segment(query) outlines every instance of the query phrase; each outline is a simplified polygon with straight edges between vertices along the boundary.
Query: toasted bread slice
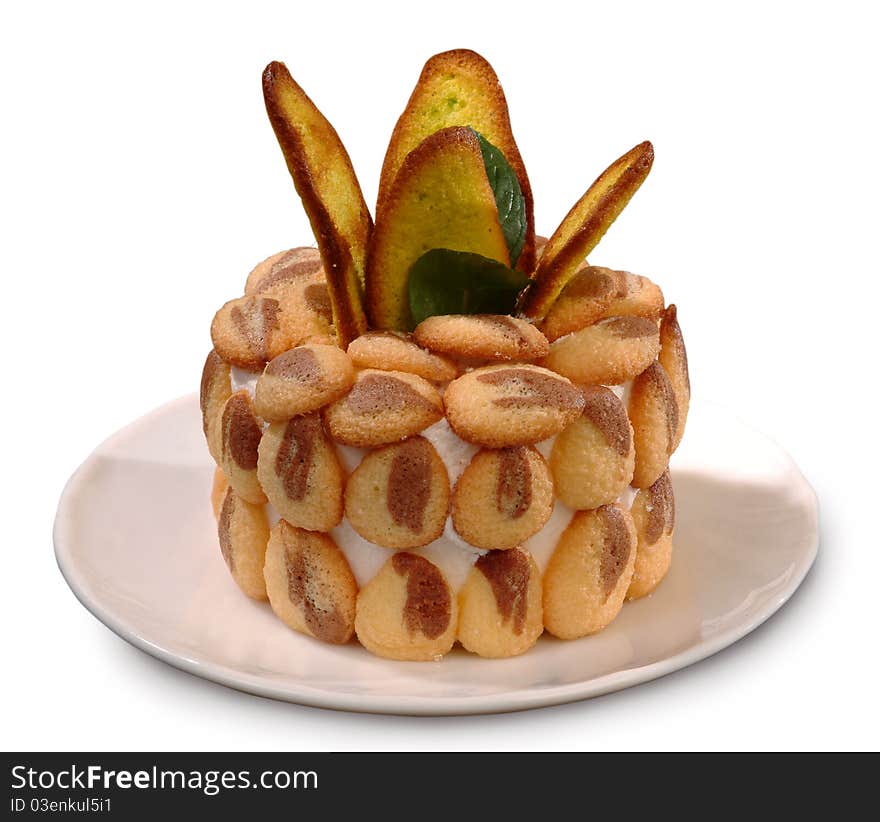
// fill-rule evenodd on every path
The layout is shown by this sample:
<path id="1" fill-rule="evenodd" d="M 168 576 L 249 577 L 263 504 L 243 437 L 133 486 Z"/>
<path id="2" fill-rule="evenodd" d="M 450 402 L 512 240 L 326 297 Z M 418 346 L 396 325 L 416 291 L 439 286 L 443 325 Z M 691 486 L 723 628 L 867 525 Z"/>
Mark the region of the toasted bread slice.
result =
<path id="1" fill-rule="evenodd" d="M 527 232 L 522 252 L 516 266 L 529 274 L 534 270 L 535 260 L 534 210 L 532 193 L 524 164 L 512 133 L 506 99 L 497 76 L 489 63 L 481 55 L 469 50 L 460 49 L 437 54 L 427 61 L 406 107 L 395 126 L 385 158 L 380 179 L 377 216 L 407 155 L 427 137 L 437 131 L 451 126 L 470 125 L 502 152 L 516 174 L 526 205 Z"/>
<path id="2" fill-rule="evenodd" d="M 439 248 L 471 252 L 509 264 L 509 254 L 500 223 L 494 196 L 486 175 L 478 139 L 473 130 L 465 126 L 455 126 L 432 134 L 407 156 L 379 209 L 368 255 L 366 278 L 367 308 L 372 327 L 380 329 L 411 330 L 413 323 L 408 300 L 408 279 L 411 266 L 428 250 Z"/>
<path id="3" fill-rule="evenodd" d="M 263 72 L 263 89 L 267 112 L 294 182 L 308 216 L 317 241 L 326 275 L 337 339 L 343 347 L 366 330 L 367 325 L 362 303 L 367 248 L 373 224 L 350 159 L 336 131 L 292 77 L 283 63 L 271 62 Z"/>
<path id="4" fill-rule="evenodd" d="M 552 304 L 579 269 L 586 255 L 590 253 L 645 179 L 651 168 L 654 156 L 653 146 L 646 140 L 621 157 L 605 170 L 569 212 L 549 240 L 543 252 L 531 287 L 524 298 L 523 313 L 529 318 L 539 320 L 545 317 Z"/>

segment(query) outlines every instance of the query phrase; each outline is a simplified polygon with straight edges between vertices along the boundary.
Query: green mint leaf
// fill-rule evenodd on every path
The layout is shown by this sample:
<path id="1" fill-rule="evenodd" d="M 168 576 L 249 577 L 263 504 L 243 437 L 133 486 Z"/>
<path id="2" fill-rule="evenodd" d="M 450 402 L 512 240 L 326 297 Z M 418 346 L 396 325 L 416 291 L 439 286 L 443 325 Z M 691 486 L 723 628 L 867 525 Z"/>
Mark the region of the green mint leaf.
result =
<path id="1" fill-rule="evenodd" d="M 527 229 L 525 202 L 516 174 L 500 150 L 479 133 L 474 130 L 478 138 L 487 176 L 494 195 L 501 225 L 510 256 L 511 266 L 515 266 L 524 245 Z"/>
<path id="2" fill-rule="evenodd" d="M 526 275 L 499 262 L 474 253 L 442 249 L 432 249 L 420 257 L 410 269 L 408 284 L 409 302 L 414 325 L 431 316 L 454 314 L 512 314 L 515 310 L 518 294 L 531 282 Z"/>

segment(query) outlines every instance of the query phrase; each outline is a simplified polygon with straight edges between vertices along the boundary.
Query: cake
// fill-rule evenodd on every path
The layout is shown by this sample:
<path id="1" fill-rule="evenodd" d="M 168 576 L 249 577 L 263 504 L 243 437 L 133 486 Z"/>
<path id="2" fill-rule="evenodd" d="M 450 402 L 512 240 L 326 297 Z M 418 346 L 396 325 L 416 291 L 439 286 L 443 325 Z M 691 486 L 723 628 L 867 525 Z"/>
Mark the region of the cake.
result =
<path id="1" fill-rule="evenodd" d="M 561 639 L 577 639 L 605 629 L 629 600 L 652 594 L 670 568 L 676 509 L 668 462 L 684 433 L 690 394 L 686 354 L 676 309 L 648 277 L 587 263 L 587 256 L 644 180 L 654 160 L 651 143 L 641 143 L 604 170 L 548 239 L 535 235 L 531 186 L 512 134 L 504 94 L 489 63 L 472 51 L 455 50 L 430 58 L 395 128 L 382 169 L 374 224 L 346 151 L 334 129 L 279 62 L 268 65 L 262 79 L 267 112 L 316 238 L 316 247 L 298 246 L 263 259 L 246 277 L 243 293 L 218 309 L 211 326 L 212 347 L 203 369 L 200 395 L 204 432 L 216 469 L 211 493 L 221 555 L 235 583 L 252 599 L 265 600 L 288 627 L 327 644 L 357 641 L 369 652 L 396 660 L 439 660 L 457 644 L 482 658 L 510 657 L 527 652 L 544 632 Z"/>

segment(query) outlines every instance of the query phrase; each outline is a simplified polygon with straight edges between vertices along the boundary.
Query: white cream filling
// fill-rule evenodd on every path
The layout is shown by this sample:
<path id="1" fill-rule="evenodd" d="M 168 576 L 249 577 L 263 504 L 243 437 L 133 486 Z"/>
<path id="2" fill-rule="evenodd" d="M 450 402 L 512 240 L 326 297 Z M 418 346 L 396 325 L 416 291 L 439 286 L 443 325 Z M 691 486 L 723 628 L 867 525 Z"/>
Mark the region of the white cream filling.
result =
<path id="1" fill-rule="evenodd" d="M 262 372 L 253 372 L 245 370 L 235 366 L 230 367 L 230 385 L 233 393 L 243 390 L 247 391 L 253 400 L 255 397 L 256 384 Z"/>
<path id="2" fill-rule="evenodd" d="M 629 409 L 629 404 L 633 386 L 633 381 L 631 380 L 621 384 L 608 387 L 621 401 L 627 410 Z"/>
<path id="3" fill-rule="evenodd" d="M 486 551 L 473 547 L 455 532 L 450 514 L 441 537 L 429 544 L 409 551 L 429 559 L 442 571 L 454 592 L 462 586 L 473 564 Z M 366 540 L 355 531 L 346 519 L 329 532 L 345 556 L 360 588 L 364 586 L 381 568 L 393 553 L 393 549 L 384 548 Z M 420 433 L 433 444 L 446 467 L 452 488 L 480 447 L 458 438 L 445 418 Z M 542 573 L 558 543 L 559 538 L 576 512 L 556 499 L 553 514 L 541 530 L 522 544 L 533 556 Z M 233 367 L 230 371 L 230 383 L 233 392 L 245 390 L 253 397 L 260 374 Z M 354 471 L 369 450 L 336 444 L 336 450 L 347 475 Z M 632 386 L 630 382 L 609 387 L 628 409 Z M 628 486 L 617 501 L 629 511 L 638 489 Z M 534 447 L 548 459 L 556 438 L 552 437 L 538 443 Z M 271 527 L 281 519 L 276 509 L 268 502 L 264 508 Z"/>
<path id="4" fill-rule="evenodd" d="M 264 506 L 264 510 L 270 527 L 272 527 L 280 521 L 281 517 L 277 509 L 273 506 L 271 502 L 267 502 Z"/>

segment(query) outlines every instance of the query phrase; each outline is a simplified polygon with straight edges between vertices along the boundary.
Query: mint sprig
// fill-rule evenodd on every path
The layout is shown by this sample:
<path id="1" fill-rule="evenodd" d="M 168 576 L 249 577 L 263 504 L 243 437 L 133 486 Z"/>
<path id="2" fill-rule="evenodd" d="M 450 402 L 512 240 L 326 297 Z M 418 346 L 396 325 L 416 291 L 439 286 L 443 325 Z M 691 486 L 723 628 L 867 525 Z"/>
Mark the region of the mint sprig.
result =
<path id="1" fill-rule="evenodd" d="M 495 199 L 502 231 L 509 251 L 511 266 L 515 266 L 524 246 L 527 229 L 526 209 L 525 202 L 517 176 L 501 151 L 493 145 L 480 133 L 472 129 L 478 138 L 485 169 Z"/>
<path id="2" fill-rule="evenodd" d="M 511 314 L 515 311 L 518 295 L 531 281 L 521 272 L 512 269 L 500 262 L 475 253 L 433 248 L 420 257 L 410 269 L 408 288 L 409 303 L 414 325 L 431 316 L 454 314 Z"/>

